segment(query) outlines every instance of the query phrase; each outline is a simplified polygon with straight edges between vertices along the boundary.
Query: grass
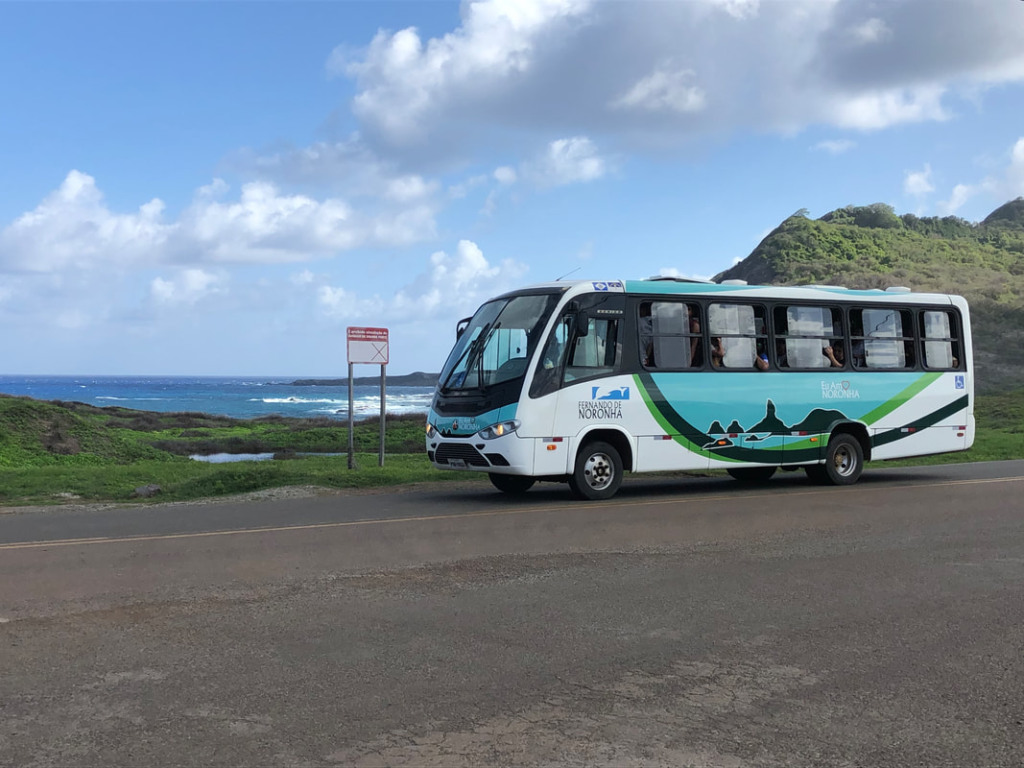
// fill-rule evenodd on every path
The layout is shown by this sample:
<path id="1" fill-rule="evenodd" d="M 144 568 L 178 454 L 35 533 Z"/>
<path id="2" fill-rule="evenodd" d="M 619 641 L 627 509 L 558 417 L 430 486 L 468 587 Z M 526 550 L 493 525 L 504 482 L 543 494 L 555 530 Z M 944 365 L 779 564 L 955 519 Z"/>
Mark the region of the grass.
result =
<path id="1" fill-rule="evenodd" d="M 357 423 L 353 438 L 356 448 L 356 469 L 348 470 L 346 424 L 332 419 L 297 420 L 279 417 L 239 420 L 198 413 L 152 413 L 119 408 L 99 408 L 79 403 L 48 402 L 0 395 L 0 505 L 61 503 L 69 500 L 131 502 L 135 489 L 150 484 L 160 485 L 159 501 L 191 500 L 287 486 L 309 485 L 330 488 L 384 487 L 412 483 L 484 479 L 482 474 L 434 470 L 423 452 L 423 416 L 387 417 L 384 467 L 378 467 L 379 421 Z M 976 404 L 977 432 L 975 444 L 968 452 L 886 462 L 877 466 L 909 466 L 1024 458 L 1024 391 L 979 396 Z M 189 454 L 234 453 L 275 453 L 275 461 L 212 464 L 188 459 Z M 340 456 L 299 456 L 304 453 L 336 453 Z"/>
<path id="2" fill-rule="evenodd" d="M 87 502 L 132 501 L 134 489 L 149 484 L 160 485 L 159 501 L 182 501 L 214 497 L 279 487 L 312 485 L 327 488 L 358 488 L 383 487 L 414 483 L 473 479 L 483 476 L 448 473 L 433 469 L 424 455 L 403 454 L 386 456 L 384 467 L 378 467 L 378 454 L 356 454 L 356 469 L 347 469 L 347 456 L 321 457 L 305 457 L 292 461 L 251 461 L 220 464 L 212 464 L 182 459 L 175 461 L 144 461 L 102 467 L 74 466 L 10 468 L 0 469 L 0 504 L 46 504 L 71 500 Z"/>

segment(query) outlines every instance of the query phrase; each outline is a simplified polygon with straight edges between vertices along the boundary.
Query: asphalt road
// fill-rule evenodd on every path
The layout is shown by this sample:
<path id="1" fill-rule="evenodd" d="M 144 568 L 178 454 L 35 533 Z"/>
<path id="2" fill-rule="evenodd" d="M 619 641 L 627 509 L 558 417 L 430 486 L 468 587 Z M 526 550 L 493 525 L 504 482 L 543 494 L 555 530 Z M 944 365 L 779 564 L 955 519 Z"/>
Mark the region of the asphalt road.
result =
<path id="1" fill-rule="evenodd" d="M 907 469 L 870 469 L 851 489 L 812 486 L 798 473 L 782 474 L 765 487 L 745 489 L 728 479 L 634 479 L 610 503 L 573 503 L 561 486 L 542 486 L 514 502 L 483 486 L 246 502 L 79 510 L 0 510 L 0 766 L 338 765 L 801 766 L 1021 766 L 1024 758 L 1024 461 Z"/>

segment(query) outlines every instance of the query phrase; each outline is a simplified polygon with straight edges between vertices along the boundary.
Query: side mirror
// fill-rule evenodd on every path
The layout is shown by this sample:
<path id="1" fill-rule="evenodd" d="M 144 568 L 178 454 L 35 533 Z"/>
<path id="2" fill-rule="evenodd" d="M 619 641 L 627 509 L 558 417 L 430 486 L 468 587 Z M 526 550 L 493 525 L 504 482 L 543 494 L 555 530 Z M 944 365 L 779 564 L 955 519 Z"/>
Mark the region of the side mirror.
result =
<path id="1" fill-rule="evenodd" d="M 457 322 L 456 333 L 456 339 L 460 338 L 465 331 L 469 324 L 472 318 L 468 317 L 462 319 Z"/>

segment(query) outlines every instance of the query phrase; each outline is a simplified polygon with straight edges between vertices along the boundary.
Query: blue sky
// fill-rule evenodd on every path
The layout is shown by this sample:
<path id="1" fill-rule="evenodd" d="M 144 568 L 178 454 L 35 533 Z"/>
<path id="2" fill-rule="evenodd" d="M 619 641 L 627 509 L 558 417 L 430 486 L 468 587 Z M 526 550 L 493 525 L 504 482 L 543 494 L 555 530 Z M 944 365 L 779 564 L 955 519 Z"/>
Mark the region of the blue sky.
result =
<path id="1" fill-rule="evenodd" d="M 234 2 L 0 3 L 0 372 L 12 374 L 343 376 L 347 325 L 391 328 L 391 372 L 438 371 L 454 338 L 454 323 L 490 296 L 521 285 L 559 278 L 629 279 L 661 274 L 709 277 L 743 258 L 783 219 L 803 207 L 815 218 L 837 207 L 882 202 L 919 215 L 955 215 L 975 221 L 1024 192 L 1024 3 L 1014 0 L 633 0 L 481 0 L 477 2 Z"/>

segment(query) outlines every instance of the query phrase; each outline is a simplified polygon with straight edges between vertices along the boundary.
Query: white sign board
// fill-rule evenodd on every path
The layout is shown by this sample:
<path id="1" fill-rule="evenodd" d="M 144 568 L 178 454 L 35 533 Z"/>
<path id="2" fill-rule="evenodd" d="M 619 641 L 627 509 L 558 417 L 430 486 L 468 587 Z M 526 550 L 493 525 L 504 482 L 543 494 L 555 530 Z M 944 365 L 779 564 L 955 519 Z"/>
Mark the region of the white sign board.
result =
<path id="1" fill-rule="evenodd" d="M 359 327 L 347 327 L 347 361 L 351 364 L 372 364 L 387 365 L 389 356 L 388 328 Z"/>

